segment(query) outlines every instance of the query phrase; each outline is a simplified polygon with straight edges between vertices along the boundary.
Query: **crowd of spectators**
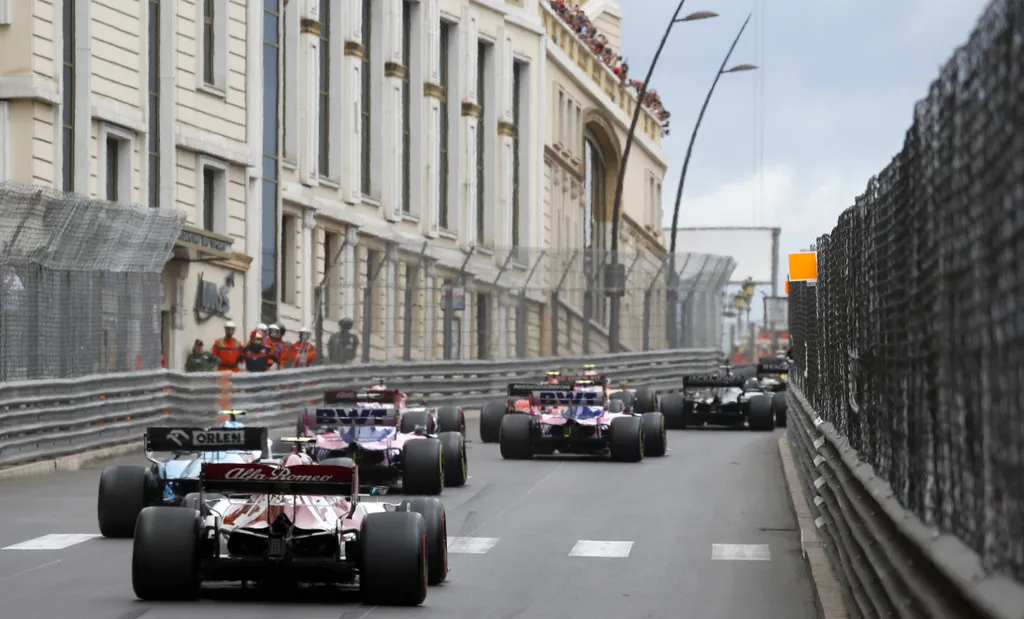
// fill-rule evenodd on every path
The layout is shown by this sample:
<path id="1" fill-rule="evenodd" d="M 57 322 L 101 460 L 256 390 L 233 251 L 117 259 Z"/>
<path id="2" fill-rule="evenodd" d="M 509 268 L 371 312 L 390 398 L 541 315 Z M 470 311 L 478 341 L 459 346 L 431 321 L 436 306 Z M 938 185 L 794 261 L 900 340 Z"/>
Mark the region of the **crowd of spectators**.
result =
<path id="1" fill-rule="evenodd" d="M 629 79 L 629 63 L 607 42 L 607 37 L 597 29 L 578 4 L 570 6 L 563 0 L 549 0 L 551 6 L 591 49 L 613 72 L 625 87 L 629 88 L 638 98 L 644 81 L 636 79 Z M 664 107 L 656 90 L 650 89 L 644 93 L 641 103 L 661 122 L 663 135 L 668 135 L 670 114 Z"/>

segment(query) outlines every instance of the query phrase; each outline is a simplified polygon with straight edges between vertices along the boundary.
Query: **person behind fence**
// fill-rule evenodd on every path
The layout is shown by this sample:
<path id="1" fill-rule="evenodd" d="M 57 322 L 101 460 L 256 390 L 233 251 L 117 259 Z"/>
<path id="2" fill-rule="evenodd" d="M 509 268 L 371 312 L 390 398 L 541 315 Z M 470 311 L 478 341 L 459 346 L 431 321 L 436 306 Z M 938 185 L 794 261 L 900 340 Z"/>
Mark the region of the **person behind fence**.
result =
<path id="1" fill-rule="evenodd" d="M 259 330 L 254 330 L 251 334 L 249 342 L 243 350 L 243 358 L 247 372 L 265 372 L 273 366 L 278 363 L 278 358 L 274 355 L 272 350 L 263 343 L 263 335 Z"/>
<path id="2" fill-rule="evenodd" d="M 292 346 L 289 355 L 290 365 L 287 367 L 312 367 L 316 358 L 316 346 L 310 341 L 312 333 L 308 326 L 303 326 L 299 332 L 299 339 Z"/>
<path id="3" fill-rule="evenodd" d="M 329 360 L 335 364 L 344 364 L 352 362 L 355 359 L 357 350 L 359 346 L 359 338 L 351 331 L 354 325 L 353 319 L 345 317 L 339 321 L 339 331 L 331 335 L 328 341 Z"/>
<path id="4" fill-rule="evenodd" d="M 236 327 L 234 321 L 229 321 L 224 324 L 225 337 L 215 340 L 212 350 L 213 356 L 217 358 L 218 362 L 217 370 L 222 371 L 239 371 L 239 366 L 243 359 L 243 346 L 234 336 Z"/>
<path id="5" fill-rule="evenodd" d="M 283 340 L 285 329 L 281 326 L 277 324 L 270 324 L 267 329 L 265 342 L 273 355 L 278 361 L 278 366 L 281 370 L 289 366 L 289 359 L 291 351 L 291 347 Z"/>
<path id="6" fill-rule="evenodd" d="M 185 372 L 211 372 L 217 369 L 219 362 L 218 358 L 209 352 L 204 350 L 204 342 L 198 338 L 194 343 L 192 350 L 185 360 Z"/>

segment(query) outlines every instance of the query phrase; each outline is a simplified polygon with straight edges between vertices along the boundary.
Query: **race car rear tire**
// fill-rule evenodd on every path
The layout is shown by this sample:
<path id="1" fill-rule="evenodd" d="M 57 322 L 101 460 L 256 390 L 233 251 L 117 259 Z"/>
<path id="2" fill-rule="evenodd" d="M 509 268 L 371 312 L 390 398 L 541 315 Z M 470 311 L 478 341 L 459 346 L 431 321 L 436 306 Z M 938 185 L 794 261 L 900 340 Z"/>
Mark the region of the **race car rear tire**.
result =
<path id="1" fill-rule="evenodd" d="M 463 435 L 457 431 L 441 432 L 438 437 L 442 445 L 442 451 L 445 487 L 459 487 L 464 486 L 468 479 L 468 472 L 465 441 Z"/>
<path id="2" fill-rule="evenodd" d="M 634 409 L 636 399 L 634 393 L 626 391 L 620 391 L 610 395 L 609 399 L 613 401 L 621 401 L 623 404 L 623 411 L 619 412 L 630 412 Z"/>
<path id="3" fill-rule="evenodd" d="M 609 400 L 608 404 L 607 409 L 609 413 L 623 413 L 627 412 L 625 402 L 620 399 L 613 399 L 615 398 Z"/>
<path id="4" fill-rule="evenodd" d="M 757 431 L 772 431 L 775 427 L 773 411 L 771 398 L 765 395 L 757 395 L 750 398 L 747 403 L 748 419 L 748 423 L 750 430 Z"/>
<path id="5" fill-rule="evenodd" d="M 609 431 L 609 439 L 610 455 L 613 460 L 621 462 L 638 462 L 642 460 L 644 453 L 644 436 L 641 417 L 631 416 L 629 417 L 621 417 L 613 419 Z"/>
<path id="6" fill-rule="evenodd" d="M 405 493 L 413 495 L 426 495 L 431 496 L 441 494 L 444 486 L 444 477 L 443 454 L 441 441 L 435 438 L 412 439 L 405 443 L 403 453 L 403 489 Z"/>
<path id="7" fill-rule="evenodd" d="M 109 466 L 102 472 L 98 490 L 97 511 L 98 523 L 102 536 L 110 538 L 131 538 L 134 533 L 138 516 L 149 503 L 155 489 L 151 473 L 142 466 Z"/>
<path id="8" fill-rule="evenodd" d="M 481 410 L 480 421 L 480 437 L 482 442 L 487 443 L 495 443 L 499 442 L 502 420 L 507 411 L 508 405 L 507 401 L 503 399 L 485 402 Z"/>
<path id="9" fill-rule="evenodd" d="M 360 593 L 364 603 L 375 605 L 419 606 L 426 599 L 428 583 L 428 543 L 425 520 L 421 514 L 413 511 L 370 513 L 362 521 L 360 533 Z"/>
<path id="10" fill-rule="evenodd" d="M 444 507 L 441 501 L 434 497 L 415 497 L 401 501 L 399 511 L 408 511 L 418 513 L 424 518 L 426 530 L 427 559 L 428 569 L 428 584 L 434 586 L 445 581 L 448 573 L 446 515 Z"/>
<path id="11" fill-rule="evenodd" d="M 426 434 L 435 434 L 437 430 L 433 418 L 428 411 L 412 411 L 403 413 L 400 419 L 399 428 L 399 432 L 406 434 L 410 434 L 416 431 L 417 426 L 424 428 Z"/>
<path id="12" fill-rule="evenodd" d="M 660 399 L 660 409 L 665 418 L 666 429 L 686 429 L 687 425 L 686 413 L 686 404 L 684 394 L 679 394 L 672 393 L 663 395 Z"/>
<path id="13" fill-rule="evenodd" d="M 774 415 L 775 427 L 783 428 L 787 426 L 788 403 L 785 391 L 780 391 L 773 394 L 772 399 L 772 403 L 774 411 Z"/>
<path id="14" fill-rule="evenodd" d="M 665 416 L 660 412 L 645 413 L 641 416 L 643 433 L 644 447 L 644 457 L 659 457 L 664 456 L 667 450 L 667 436 L 665 424 Z"/>
<path id="15" fill-rule="evenodd" d="M 643 414 L 658 411 L 658 399 L 657 394 L 653 388 L 647 387 L 642 387 L 635 390 L 635 395 L 633 411 L 639 414 Z"/>
<path id="16" fill-rule="evenodd" d="M 142 510 L 138 517 L 132 555 L 132 585 L 137 598 L 147 601 L 183 601 L 196 599 L 200 588 L 199 553 L 200 522 L 194 509 L 163 506 L 151 506 Z"/>
<path id="17" fill-rule="evenodd" d="M 193 509 L 197 512 L 200 512 L 200 493 L 194 492 L 186 495 L 182 500 L 181 507 Z M 226 498 L 224 495 L 212 493 L 206 493 L 206 500 L 209 501 L 217 500 Z"/>
<path id="18" fill-rule="evenodd" d="M 505 414 L 501 421 L 499 441 L 501 454 L 504 459 L 532 459 L 534 455 L 532 432 L 532 419 L 528 414 Z"/>
<path id="19" fill-rule="evenodd" d="M 464 413 L 461 408 L 454 406 L 442 406 L 437 409 L 438 433 L 451 432 L 458 432 L 464 436 L 466 430 Z"/>

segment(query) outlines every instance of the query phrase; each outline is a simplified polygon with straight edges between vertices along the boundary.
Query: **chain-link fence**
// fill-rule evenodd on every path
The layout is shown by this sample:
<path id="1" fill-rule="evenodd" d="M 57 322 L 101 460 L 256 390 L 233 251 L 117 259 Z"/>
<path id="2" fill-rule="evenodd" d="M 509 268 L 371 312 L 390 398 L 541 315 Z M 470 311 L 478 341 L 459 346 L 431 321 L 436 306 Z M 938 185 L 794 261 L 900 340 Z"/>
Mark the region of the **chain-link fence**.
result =
<path id="1" fill-rule="evenodd" d="M 892 484 L 898 499 L 926 522 L 958 536 L 985 558 L 986 566 L 1024 580 L 1024 202 L 1024 5 L 1017 0 L 997 0 L 990 5 L 969 43 L 952 57 L 926 99 L 919 103 L 903 149 L 841 217 L 833 232 L 818 239 L 818 284 L 794 284 L 791 288 L 790 326 L 797 368 L 792 375 L 822 417 L 834 423 L 863 459 Z"/>
<path id="2" fill-rule="evenodd" d="M 160 367 L 162 286 L 161 273 L 184 224 L 184 215 L 179 212 L 113 204 L 40 187 L 7 182 L 0 184 L 0 266 L 4 283 L 0 290 L 0 381 L 68 377 Z"/>
<path id="3" fill-rule="evenodd" d="M 414 244 L 386 244 L 368 237 L 354 243 L 338 242 L 322 253 L 330 259 L 321 271 L 322 284 L 317 290 L 314 314 L 323 320 L 317 333 L 318 349 L 327 351 L 329 360 L 347 356 L 338 348 L 345 339 L 338 334 L 341 319 L 351 318 L 355 346 L 354 361 L 457 359 L 480 359 L 597 354 L 609 351 L 610 295 L 615 287 L 605 278 L 613 256 L 607 251 L 571 250 L 543 250 L 524 248 L 464 251 L 441 240 Z M 672 281 L 670 261 L 654 252 L 619 252 L 618 261 L 626 273 L 620 313 L 620 341 L 624 350 L 654 350 L 669 348 L 669 288 Z M 679 255 L 676 259 L 679 287 L 678 328 L 683 334 L 681 347 L 715 346 L 720 339 L 720 293 L 728 278 L 728 257 Z"/>

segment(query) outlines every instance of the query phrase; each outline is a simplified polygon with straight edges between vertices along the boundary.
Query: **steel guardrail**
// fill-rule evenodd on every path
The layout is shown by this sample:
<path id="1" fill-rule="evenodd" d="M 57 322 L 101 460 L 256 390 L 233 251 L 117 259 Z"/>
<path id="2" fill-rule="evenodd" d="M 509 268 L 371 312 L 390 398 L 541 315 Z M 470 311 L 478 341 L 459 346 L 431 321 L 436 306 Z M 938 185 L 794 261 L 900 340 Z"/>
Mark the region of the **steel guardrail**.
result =
<path id="1" fill-rule="evenodd" d="M 492 398 L 503 396 L 509 381 L 524 377 L 541 378 L 548 369 L 581 367 L 585 363 L 593 363 L 617 385 L 624 383 L 667 391 L 680 389 L 682 374 L 708 372 L 716 368 L 723 354 L 716 350 L 665 350 L 563 358 L 544 358 L 480 361 L 416 362 L 328 366 L 256 373 L 184 373 L 166 370 L 100 375 L 81 378 L 0 383 L 0 468 L 139 441 L 146 427 L 166 422 L 212 424 L 219 409 L 247 410 L 246 423 L 276 426 L 293 425 L 301 408 L 320 402 L 325 388 L 364 388 L 380 377 L 408 394 L 411 401 L 475 408 Z"/>
<path id="2" fill-rule="evenodd" d="M 1024 619 L 1024 587 L 1007 577 L 985 571 L 980 557 L 955 536 L 944 534 L 928 526 L 898 503 L 888 482 L 876 476 L 871 465 L 861 461 L 849 443 L 815 413 L 802 391 L 791 382 L 788 391 L 788 436 L 799 475 L 831 562 L 842 583 L 851 617 L 896 617 L 908 619 Z"/>

